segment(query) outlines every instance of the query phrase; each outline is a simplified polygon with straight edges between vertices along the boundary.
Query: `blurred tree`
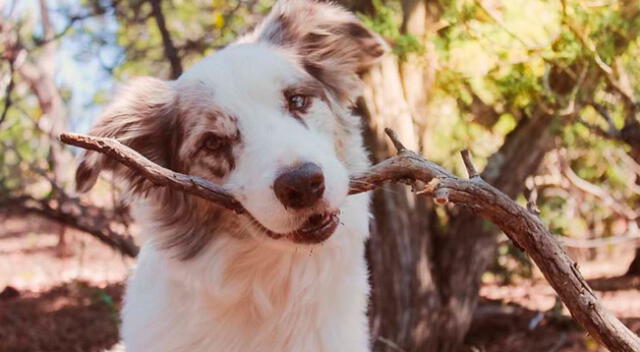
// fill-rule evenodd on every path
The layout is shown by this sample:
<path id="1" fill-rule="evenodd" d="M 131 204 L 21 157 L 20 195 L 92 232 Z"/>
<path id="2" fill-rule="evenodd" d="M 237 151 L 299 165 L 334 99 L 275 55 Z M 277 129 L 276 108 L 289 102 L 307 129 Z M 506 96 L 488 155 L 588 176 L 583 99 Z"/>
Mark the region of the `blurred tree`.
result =
<path id="1" fill-rule="evenodd" d="M 67 112 L 63 88 L 56 83 L 57 57 L 60 40 L 81 16 L 69 16 L 67 29 L 57 33 L 52 21 L 52 12 L 46 0 L 38 0 L 39 25 L 29 13 L 14 14 L 17 3 L 0 3 L 0 11 L 3 15 L 0 25 L 0 47 L 8 78 L 3 99 L 4 104 L 0 118 L 0 196 L 0 210 L 14 214 L 34 214 L 52 220 L 59 235 L 58 251 L 60 255 L 66 255 L 65 229 L 68 225 L 92 234 L 104 242 L 133 257 L 138 251 L 130 236 L 121 230 L 126 223 L 110 209 L 89 204 L 69 195 L 67 190 L 73 169 L 67 166 L 73 161 L 70 152 L 57 141 L 57 134 L 67 128 Z"/>

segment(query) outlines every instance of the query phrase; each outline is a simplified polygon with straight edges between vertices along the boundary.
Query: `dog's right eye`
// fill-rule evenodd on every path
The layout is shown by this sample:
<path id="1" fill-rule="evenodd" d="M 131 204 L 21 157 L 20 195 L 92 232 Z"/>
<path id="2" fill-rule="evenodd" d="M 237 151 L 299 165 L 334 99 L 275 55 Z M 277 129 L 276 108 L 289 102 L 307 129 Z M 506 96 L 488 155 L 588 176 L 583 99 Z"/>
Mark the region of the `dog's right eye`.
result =
<path id="1" fill-rule="evenodd" d="M 214 134 L 208 134 L 205 138 L 203 143 L 203 147 L 210 151 L 218 151 L 222 149 L 227 146 L 227 142 L 225 139 L 218 136 Z"/>
<path id="2" fill-rule="evenodd" d="M 306 113 L 309 108 L 311 104 L 311 97 L 306 95 L 296 94 L 297 95 L 292 95 L 288 97 L 288 107 L 291 112 Z"/>

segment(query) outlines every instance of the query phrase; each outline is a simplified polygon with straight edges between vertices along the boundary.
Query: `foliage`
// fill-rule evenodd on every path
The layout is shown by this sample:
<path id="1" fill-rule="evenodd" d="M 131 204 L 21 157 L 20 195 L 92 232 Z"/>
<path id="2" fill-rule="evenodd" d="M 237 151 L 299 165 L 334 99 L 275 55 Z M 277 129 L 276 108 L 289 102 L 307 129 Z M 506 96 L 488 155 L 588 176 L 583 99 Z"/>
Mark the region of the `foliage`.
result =
<path id="1" fill-rule="evenodd" d="M 372 0 L 374 10 L 373 14 L 358 14 L 364 24 L 384 37 L 391 45 L 393 53 L 397 55 L 402 59 L 406 59 L 406 56 L 411 53 L 422 54 L 425 50 L 424 46 L 417 37 L 409 33 L 402 33 L 400 24 L 401 20 L 401 16 L 400 1 L 394 1 L 384 2 L 381 0 Z"/>
<path id="2" fill-rule="evenodd" d="M 634 35 L 638 29 L 637 18 L 629 19 L 623 10 L 629 6 L 625 1 L 608 1 L 586 5 L 578 1 L 493 1 L 461 0 L 451 2 L 445 9 L 443 17 L 447 23 L 433 40 L 439 56 L 439 67 L 435 93 L 431 103 L 433 134 L 429 132 L 425 149 L 449 167 L 456 167 L 462 173 L 461 163 L 448 157 L 461 148 L 471 147 L 481 160 L 495 152 L 508 132 L 522 119 L 531 118 L 536 103 L 547 99 L 550 110 L 556 106 L 559 111 L 568 111 L 577 98 L 573 88 L 567 90 L 601 59 L 605 65 L 612 65 L 614 78 L 625 80 L 635 94 L 638 90 L 637 75 L 639 65 L 633 62 L 638 45 Z M 588 103 L 575 107 L 577 111 L 557 117 L 556 144 L 560 154 L 552 153 L 535 179 L 549 181 L 538 186 L 540 193 L 539 202 L 543 218 L 558 235 L 584 239 L 628 234 L 636 230 L 635 219 L 624 216 L 611 202 L 633 207 L 639 200 L 635 181 L 637 176 L 630 168 L 629 147 L 619 142 L 600 138 L 578 119 L 583 119 L 594 125 L 605 126 L 603 119 Z M 598 84 L 592 100 L 606 105 L 617 127 L 621 128 L 627 115 L 619 96 L 607 84 Z M 596 186 L 602 193 L 611 195 L 610 199 L 603 201 L 602 197 L 575 186 L 565 175 L 567 166 L 582 179 Z M 478 112 L 478 103 L 495 112 L 496 118 L 487 122 Z M 498 256 L 507 256 L 518 262 L 527 259 L 502 246 Z M 499 273 L 504 271 L 507 260 L 498 258 L 496 262 Z M 529 21 L 534 13 L 537 21 Z M 629 42 L 628 48 L 620 43 Z"/>

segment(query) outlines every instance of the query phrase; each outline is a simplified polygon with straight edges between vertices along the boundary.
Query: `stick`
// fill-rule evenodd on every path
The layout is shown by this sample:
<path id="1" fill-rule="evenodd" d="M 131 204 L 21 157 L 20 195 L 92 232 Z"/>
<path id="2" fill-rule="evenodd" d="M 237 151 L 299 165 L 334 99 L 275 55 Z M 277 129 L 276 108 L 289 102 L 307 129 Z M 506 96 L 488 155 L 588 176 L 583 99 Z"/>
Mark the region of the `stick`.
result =
<path id="1" fill-rule="evenodd" d="M 629 352 L 640 352 L 640 339 L 607 310 L 602 305 L 584 280 L 575 263 L 570 259 L 538 217 L 480 178 L 471 161 L 468 152 L 462 154 L 470 179 L 459 178 L 418 154 L 405 148 L 392 130 L 386 129 L 399 154 L 371 167 L 367 172 L 351 176 L 349 195 L 373 190 L 387 183 L 410 179 L 422 182 L 427 185 L 416 193 L 434 197 L 438 203 L 452 202 L 469 208 L 495 224 L 519 247 L 528 253 L 578 322 L 599 342 L 612 351 Z M 237 212 L 245 211 L 227 190 L 203 179 L 174 172 L 156 165 L 132 150 L 113 140 L 74 134 L 64 133 L 59 138 L 65 143 L 105 153 L 142 174 L 156 185 L 173 187 L 215 202 Z"/>
<path id="2" fill-rule="evenodd" d="M 239 213 L 245 212 L 244 207 L 225 189 L 200 177 L 187 175 L 170 170 L 159 165 L 149 160 L 134 150 L 114 139 L 65 132 L 60 134 L 60 139 L 63 143 L 102 153 L 111 157 L 141 174 L 155 185 L 169 187 L 180 190 L 187 193 L 195 195 L 218 204 L 221 206 Z"/>

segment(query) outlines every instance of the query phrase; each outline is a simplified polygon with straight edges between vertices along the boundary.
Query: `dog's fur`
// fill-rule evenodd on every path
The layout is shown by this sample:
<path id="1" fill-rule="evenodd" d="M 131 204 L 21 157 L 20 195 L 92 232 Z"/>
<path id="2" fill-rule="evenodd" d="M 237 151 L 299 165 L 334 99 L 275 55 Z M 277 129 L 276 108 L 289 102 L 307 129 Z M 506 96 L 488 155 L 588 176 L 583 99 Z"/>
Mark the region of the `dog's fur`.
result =
<path id="1" fill-rule="evenodd" d="M 369 350 L 367 309 L 368 281 L 363 249 L 369 226 L 368 195 L 347 196 L 349 174 L 366 170 L 369 165 L 361 137 L 359 118 L 349 111 L 359 93 L 359 73 L 373 65 L 387 50 L 382 39 L 361 25 L 353 15 L 338 6 L 311 0 L 282 0 L 254 32 L 196 64 L 175 82 L 143 77 L 132 81 L 119 93 L 92 131 L 93 135 L 117 138 L 153 161 L 171 169 L 209 179 L 230 189 L 251 215 L 239 215 L 200 199 L 173 190 L 154 188 L 139 175 L 92 151 L 84 154 L 75 177 L 80 191 L 92 188 L 101 170 L 107 169 L 122 177 L 133 195 L 142 195 L 136 216 L 144 230 L 144 241 L 135 272 L 128 285 L 123 312 L 122 334 L 127 351 L 213 351 L 217 352 L 300 351 L 362 352 Z M 307 209 L 286 209 L 273 192 L 274 179 L 285 169 L 303 162 L 313 162 L 323 169 L 326 189 L 319 203 Z M 340 210 L 340 222 L 334 234 L 320 244 L 311 244 L 289 236 L 313 214 Z M 287 98 L 297 94 L 310 98 L 304 109 L 290 110 Z"/>

